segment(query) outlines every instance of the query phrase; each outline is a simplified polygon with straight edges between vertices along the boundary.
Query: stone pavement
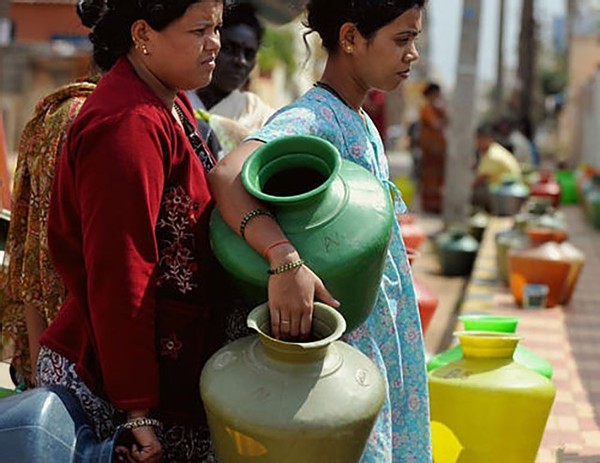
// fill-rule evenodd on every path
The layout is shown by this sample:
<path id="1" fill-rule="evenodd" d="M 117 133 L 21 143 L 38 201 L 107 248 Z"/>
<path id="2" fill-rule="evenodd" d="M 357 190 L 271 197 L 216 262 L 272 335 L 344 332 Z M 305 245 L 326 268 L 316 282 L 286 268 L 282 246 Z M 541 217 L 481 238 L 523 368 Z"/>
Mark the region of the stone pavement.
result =
<path id="1" fill-rule="evenodd" d="M 486 230 L 473 272 L 465 290 L 464 299 L 459 309 L 463 313 L 474 312 L 518 316 L 520 320 L 517 331 L 523 337 L 522 344 L 551 362 L 554 370 L 553 382 L 558 390 L 537 459 L 535 463 L 560 463 L 565 462 L 600 463 L 600 230 L 594 229 L 586 219 L 581 206 L 568 206 L 563 209 L 567 218 L 571 242 L 585 254 L 586 261 L 571 303 L 567 306 L 541 310 L 522 310 L 516 306 L 511 291 L 496 279 L 496 268 L 494 236 L 496 232 L 506 229 L 510 223 L 509 219 L 494 218 Z"/>

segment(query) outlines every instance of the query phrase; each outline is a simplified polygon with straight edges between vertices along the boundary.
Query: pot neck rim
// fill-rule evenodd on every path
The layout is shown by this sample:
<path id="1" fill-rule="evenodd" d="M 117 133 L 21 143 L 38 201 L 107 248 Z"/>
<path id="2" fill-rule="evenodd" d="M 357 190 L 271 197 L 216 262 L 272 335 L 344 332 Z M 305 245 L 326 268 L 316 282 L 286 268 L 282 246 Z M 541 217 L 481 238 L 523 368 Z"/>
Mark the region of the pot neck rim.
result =
<path id="1" fill-rule="evenodd" d="M 341 338 L 346 328 L 346 323 L 340 312 L 329 306 L 315 301 L 314 305 L 312 330 L 313 334 L 317 339 L 313 341 L 288 341 L 277 339 L 271 336 L 269 308 L 267 303 L 258 306 L 248 315 L 247 322 L 248 327 L 256 331 L 267 354 L 273 358 L 299 362 L 308 362 L 316 360 L 325 356 L 330 345 Z"/>
<path id="2" fill-rule="evenodd" d="M 454 333 L 458 338 L 465 358 L 490 359 L 511 359 L 518 344 L 522 337 L 514 333 L 487 331 L 459 331 Z"/>
<path id="3" fill-rule="evenodd" d="M 269 142 L 257 149 L 244 163 L 242 170 L 242 181 L 244 186 L 249 193 L 258 199 L 278 206 L 293 205 L 300 203 L 312 201 L 322 196 L 329 188 L 339 174 L 341 167 L 341 157 L 334 145 L 323 139 L 313 136 L 295 135 L 282 137 Z M 314 170 L 323 176 L 324 180 L 314 188 L 299 194 L 289 195 L 276 195 L 265 192 L 264 187 L 268 180 L 277 174 L 298 167 Z"/>

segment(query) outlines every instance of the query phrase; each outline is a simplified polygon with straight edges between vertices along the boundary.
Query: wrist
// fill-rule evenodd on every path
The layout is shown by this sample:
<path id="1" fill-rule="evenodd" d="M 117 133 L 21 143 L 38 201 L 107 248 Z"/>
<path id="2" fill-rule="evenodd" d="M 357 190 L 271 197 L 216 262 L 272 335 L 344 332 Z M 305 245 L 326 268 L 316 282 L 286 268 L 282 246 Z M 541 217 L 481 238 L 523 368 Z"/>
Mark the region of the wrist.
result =
<path id="1" fill-rule="evenodd" d="M 301 259 L 296 260 L 288 262 L 281 264 L 274 268 L 270 268 L 267 272 L 270 276 L 276 275 L 297 269 L 303 266 L 305 262 Z"/>
<path id="2" fill-rule="evenodd" d="M 265 257 L 266 257 L 271 267 L 276 267 L 276 266 L 297 260 L 300 258 L 299 254 L 292 244 L 285 243 L 270 250 Z"/>
<path id="3" fill-rule="evenodd" d="M 124 429 L 132 430 L 143 427 L 152 427 L 158 429 L 162 429 L 162 423 L 158 420 L 154 418 L 144 417 L 137 417 L 128 419 L 125 423 L 121 425 Z"/>
<path id="4" fill-rule="evenodd" d="M 150 409 L 138 409 L 134 410 L 131 410 L 127 411 L 127 420 L 138 418 L 148 417 L 150 413 Z"/>
<path id="5" fill-rule="evenodd" d="M 287 240 L 284 240 L 276 241 L 271 244 L 265 248 L 265 249 L 262 253 L 263 257 L 268 260 L 268 254 L 275 248 L 280 246 L 287 245 L 291 244 L 289 240 L 285 239 Z"/>

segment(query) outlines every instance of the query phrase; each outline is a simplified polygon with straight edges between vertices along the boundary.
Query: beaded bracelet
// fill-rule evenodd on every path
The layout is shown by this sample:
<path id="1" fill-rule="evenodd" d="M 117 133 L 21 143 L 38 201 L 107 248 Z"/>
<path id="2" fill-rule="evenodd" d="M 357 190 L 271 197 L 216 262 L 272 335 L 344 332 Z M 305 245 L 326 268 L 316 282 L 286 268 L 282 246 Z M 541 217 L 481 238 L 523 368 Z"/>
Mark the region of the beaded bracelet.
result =
<path id="1" fill-rule="evenodd" d="M 135 429 L 141 427 L 151 426 L 157 428 L 162 429 L 162 423 L 158 420 L 153 418 L 143 417 L 136 417 L 138 418 L 133 418 L 129 420 L 122 425 L 122 428 L 130 430 Z"/>
<path id="2" fill-rule="evenodd" d="M 271 268 L 266 272 L 270 275 L 274 275 L 282 273 L 304 265 L 304 261 L 303 259 L 299 259 L 294 261 L 283 264 L 280 265 L 274 268 Z"/>
<path id="3" fill-rule="evenodd" d="M 245 214 L 241 221 L 239 230 L 240 232 L 240 236 L 245 240 L 245 231 L 246 227 L 250 220 L 261 215 L 265 215 L 273 218 L 274 219 L 275 217 L 273 213 L 265 209 L 261 209 L 257 208 L 252 210 Z"/>

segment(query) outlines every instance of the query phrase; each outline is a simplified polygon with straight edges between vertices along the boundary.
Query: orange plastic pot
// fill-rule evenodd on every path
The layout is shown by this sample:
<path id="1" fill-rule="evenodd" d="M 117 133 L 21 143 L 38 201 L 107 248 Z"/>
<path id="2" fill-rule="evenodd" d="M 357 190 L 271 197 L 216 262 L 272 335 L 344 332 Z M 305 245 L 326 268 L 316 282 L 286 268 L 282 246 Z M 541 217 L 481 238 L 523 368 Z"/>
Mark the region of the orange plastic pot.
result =
<path id="1" fill-rule="evenodd" d="M 566 231 L 558 229 L 545 227 L 537 227 L 533 226 L 527 228 L 527 233 L 533 245 L 540 245 L 549 242 L 554 242 L 561 243 L 567 239 L 568 235 Z"/>
<path id="2" fill-rule="evenodd" d="M 561 253 L 564 260 L 569 263 L 570 267 L 569 273 L 563 289 L 563 292 L 561 296 L 561 303 L 566 304 L 570 301 L 575 290 L 577 283 L 585 262 L 585 255 L 577 248 L 569 242 L 564 242 L 555 245 L 559 252 Z"/>
<path id="3" fill-rule="evenodd" d="M 561 303 L 563 295 L 571 268 L 571 264 L 556 247 L 556 243 L 547 243 L 533 248 L 521 250 L 511 250 L 508 257 L 510 287 L 517 304 L 521 305 L 523 301 L 523 289 L 526 284 L 542 284 L 548 286 L 547 307 L 553 307 Z"/>

